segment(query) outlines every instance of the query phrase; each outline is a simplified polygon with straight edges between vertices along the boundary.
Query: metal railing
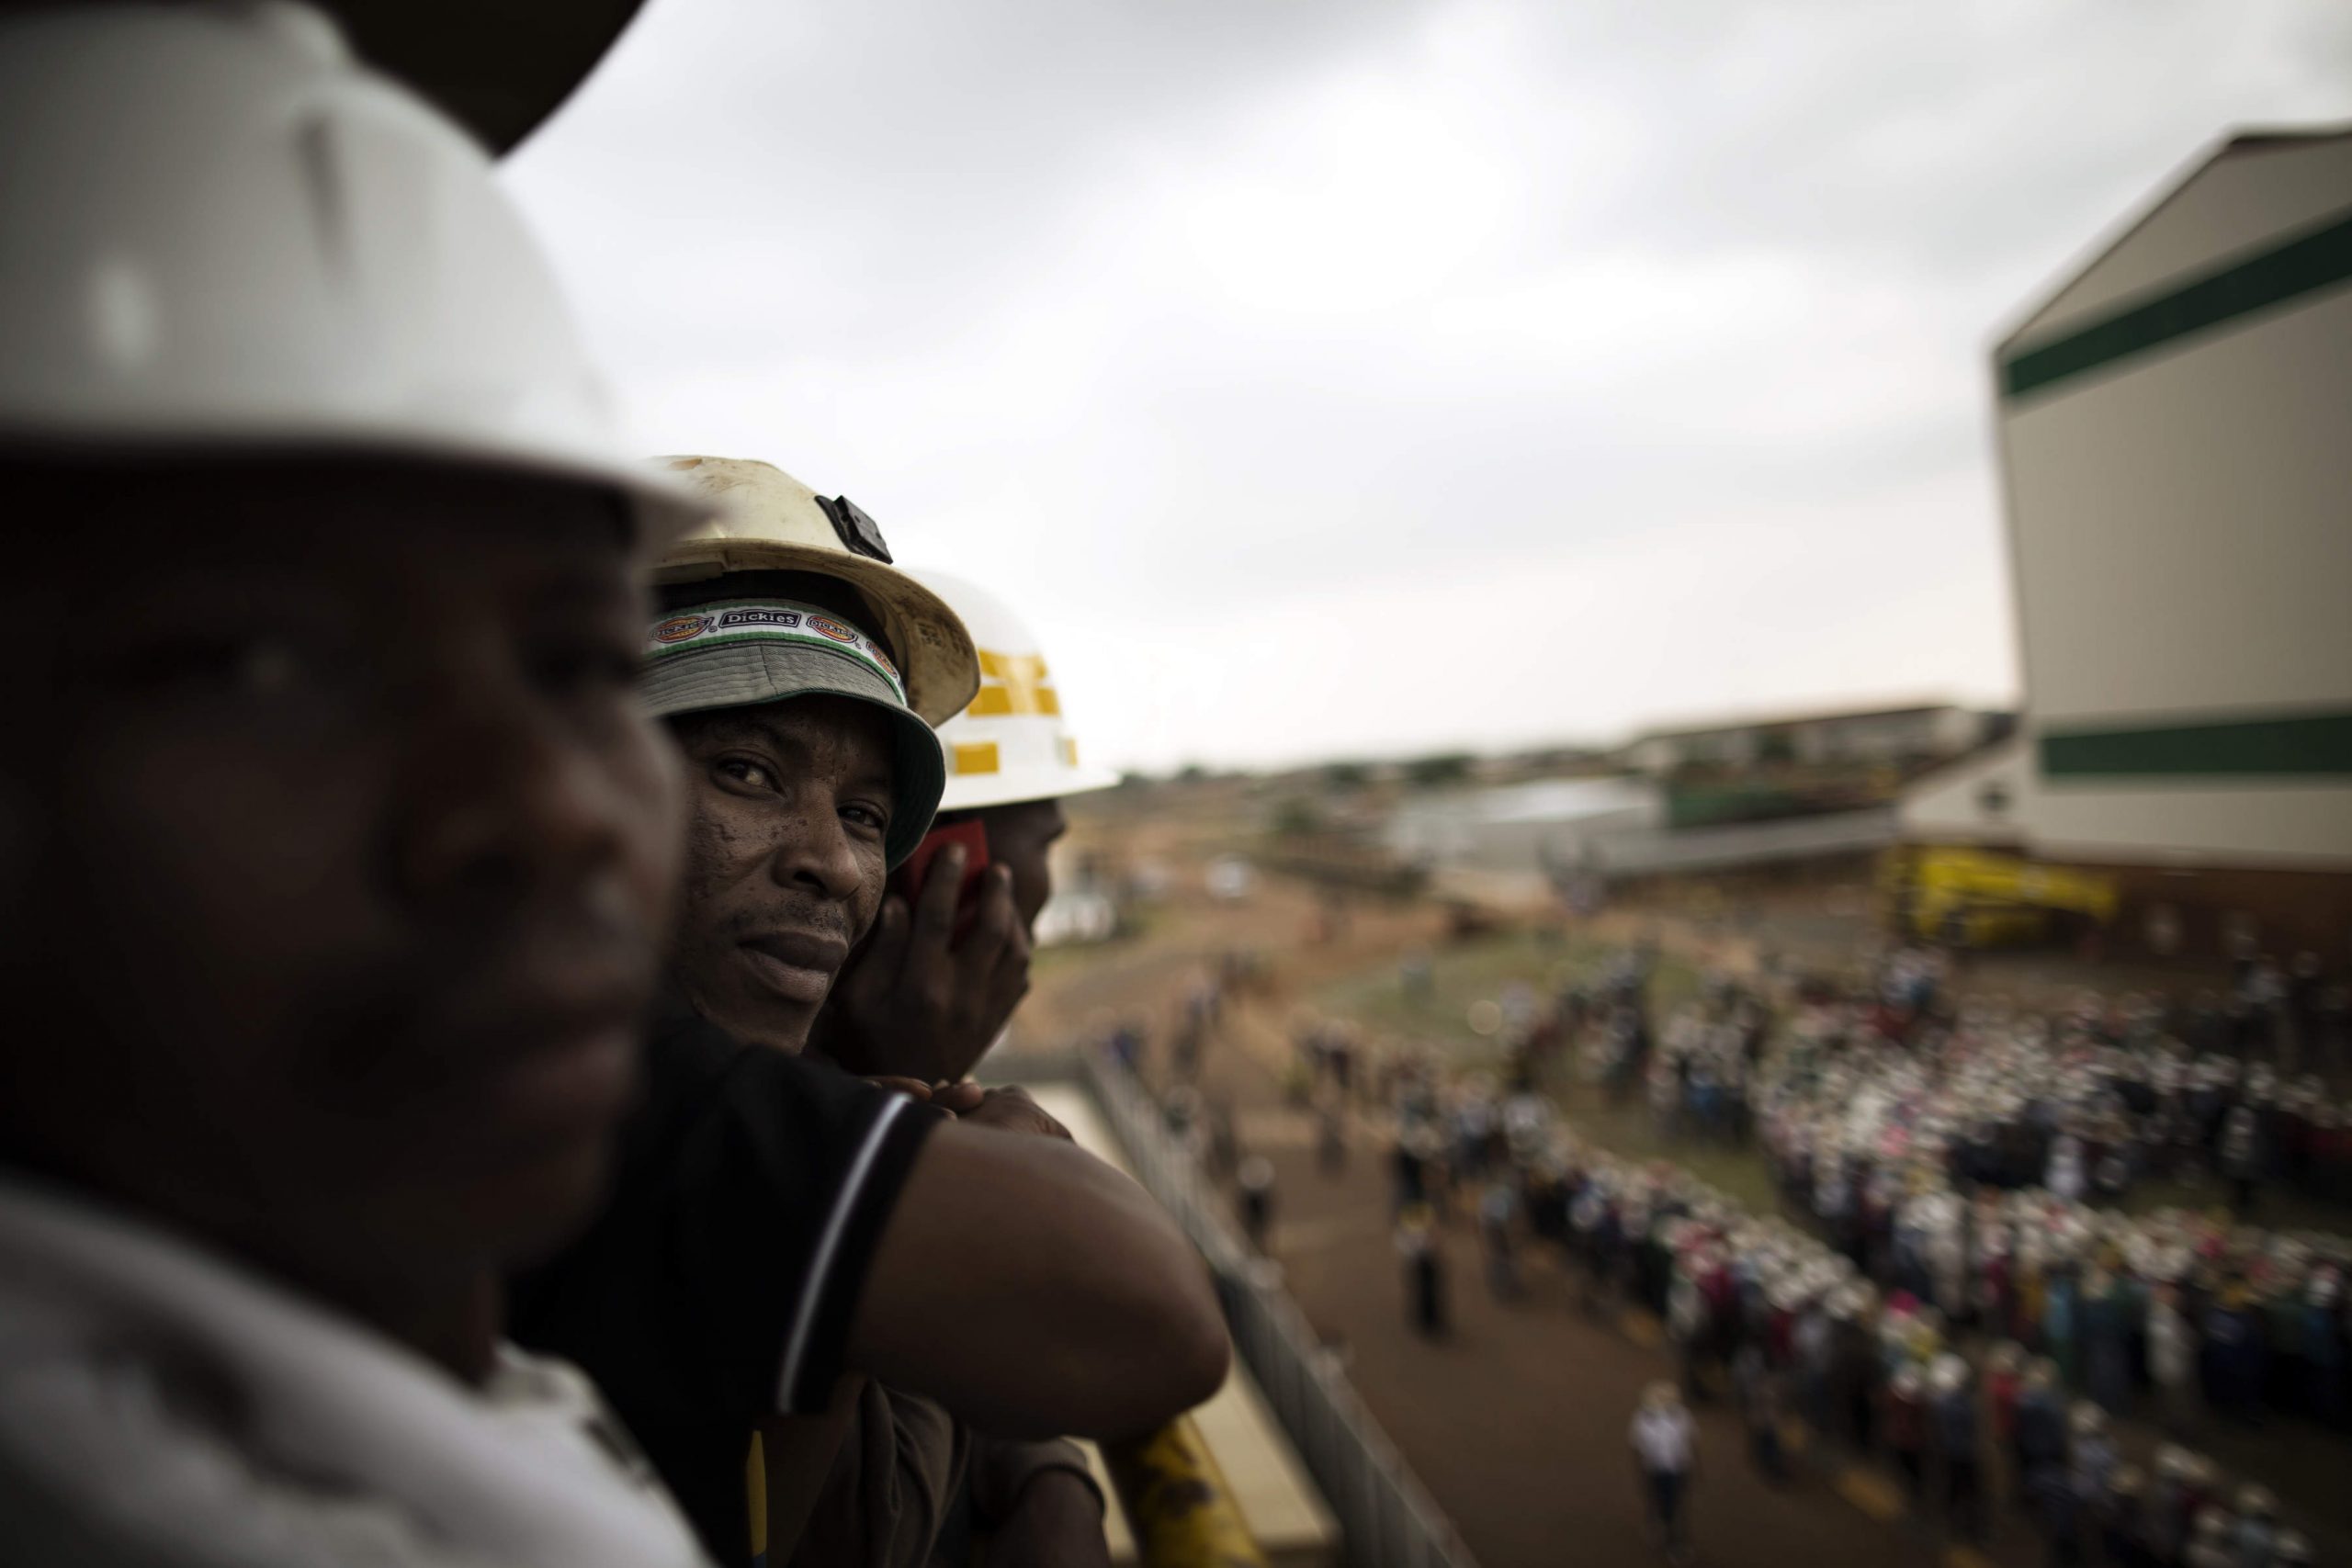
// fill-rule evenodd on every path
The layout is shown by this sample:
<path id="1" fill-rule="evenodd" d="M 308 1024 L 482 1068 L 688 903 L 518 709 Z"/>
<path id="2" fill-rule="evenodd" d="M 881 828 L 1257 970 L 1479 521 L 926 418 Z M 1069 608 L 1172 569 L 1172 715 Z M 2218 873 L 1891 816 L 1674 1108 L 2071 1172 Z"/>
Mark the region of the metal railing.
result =
<path id="1" fill-rule="evenodd" d="M 1207 1259 L 1217 1280 L 1234 1344 L 1341 1528 L 1343 1560 L 1353 1568 L 1476 1568 L 1475 1561 L 1449 1520 L 1411 1472 L 1275 1275 L 1249 1251 L 1227 1221 L 1221 1198 L 1192 1156 L 1170 1134 L 1148 1092 L 1130 1072 L 1098 1054 L 1082 1058 L 1082 1072 L 1143 1186 L 1168 1209 Z"/>

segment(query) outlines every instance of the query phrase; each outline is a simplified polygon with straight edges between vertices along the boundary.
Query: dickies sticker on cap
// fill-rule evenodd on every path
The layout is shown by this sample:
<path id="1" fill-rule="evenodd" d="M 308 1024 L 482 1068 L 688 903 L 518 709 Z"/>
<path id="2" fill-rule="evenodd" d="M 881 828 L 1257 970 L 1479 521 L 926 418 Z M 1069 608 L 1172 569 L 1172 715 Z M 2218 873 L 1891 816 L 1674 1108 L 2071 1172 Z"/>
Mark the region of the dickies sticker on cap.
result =
<path id="1" fill-rule="evenodd" d="M 645 655 L 649 664 L 684 657 L 698 657 L 742 643 L 792 644 L 850 659 L 881 678 L 902 706 L 906 701 L 904 680 L 878 640 L 847 622 L 804 605 L 740 602 L 706 606 L 695 613 L 668 616 L 652 624 L 648 632 Z"/>

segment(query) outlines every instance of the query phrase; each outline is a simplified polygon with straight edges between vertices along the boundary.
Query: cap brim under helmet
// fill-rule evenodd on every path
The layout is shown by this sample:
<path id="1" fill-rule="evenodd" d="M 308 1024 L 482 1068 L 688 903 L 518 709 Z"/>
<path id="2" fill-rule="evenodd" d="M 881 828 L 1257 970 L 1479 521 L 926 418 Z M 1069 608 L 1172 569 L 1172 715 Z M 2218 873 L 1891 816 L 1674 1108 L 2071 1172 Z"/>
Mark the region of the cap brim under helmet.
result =
<path id="1" fill-rule="evenodd" d="M 893 750 L 892 811 L 885 839 L 886 861 L 894 869 L 909 856 L 928 830 L 945 785 L 944 761 L 936 733 L 904 703 L 889 679 L 852 649 L 797 641 L 713 641 L 701 647 L 691 631 L 675 643 L 663 643 L 665 627 L 673 635 L 725 606 L 714 604 L 682 612 L 656 625 L 640 685 L 642 698 L 655 717 L 773 705 L 808 696 L 836 696 L 872 705 L 889 716 Z"/>
<path id="2" fill-rule="evenodd" d="M 707 587 L 716 593 L 724 578 L 767 571 L 810 572 L 847 582 L 873 609 L 880 624 L 874 628 L 896 654 L 906 677 L 910 708 L 934 728 L 959 714 L 977 694 L 980 678 L 970 635 L 952 608 L 929 588 L 887 563 L 846 553 L 758 537 L 697 536 L 671 544 L 652 578 L 668 599 L 682 591 Z"/>

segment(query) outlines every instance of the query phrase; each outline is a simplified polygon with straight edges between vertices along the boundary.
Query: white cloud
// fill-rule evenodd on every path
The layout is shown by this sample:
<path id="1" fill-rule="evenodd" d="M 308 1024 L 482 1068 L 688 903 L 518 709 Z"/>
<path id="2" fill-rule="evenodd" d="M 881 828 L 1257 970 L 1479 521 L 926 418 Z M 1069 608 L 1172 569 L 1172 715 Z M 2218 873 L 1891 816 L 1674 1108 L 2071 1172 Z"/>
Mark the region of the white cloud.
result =
<path id="1" fill-rule="evenodd" d="M 2120 211 L 2229 124 L 2352 116 L 2352 13 L 2330 0 L 1894 7 L 1452 0 L 1416 5 L 1105 6 L 1071 0 L 780 8 L 747 0 L 657 0 L 604 73 L 513 168 L 652 448 L 765 456 L 879 516 L 901 556 L 987 581 L 1038 620 L 1094 755 L 1147 765 L 1604 737 L 1658 716 L 1941 692 L 1999 697 L 2016 682 L 1989 443 L 1986 353 L 1996 326 Z"/>

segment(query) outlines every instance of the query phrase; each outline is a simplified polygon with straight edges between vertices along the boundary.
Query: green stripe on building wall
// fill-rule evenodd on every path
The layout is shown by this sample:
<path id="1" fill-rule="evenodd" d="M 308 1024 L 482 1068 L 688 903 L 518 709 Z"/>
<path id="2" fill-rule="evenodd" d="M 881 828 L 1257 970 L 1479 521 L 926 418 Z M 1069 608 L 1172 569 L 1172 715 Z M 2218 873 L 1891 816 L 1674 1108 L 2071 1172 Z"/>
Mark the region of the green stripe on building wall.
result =
<path id="1" fill-rule="evenodd" d="M 2155 728 L 2044 733 L 2038 739 L 2041 771 L 2048 777 L 2201 775 L 2352 776 L 2352 711 L 2290 717 Z"/>
<path id="2" fill-rule="evenodd" d="M 2158 299 L 2124 310 L 2052 342 L 2010 355 L 2000 365 L 2003 396 L 2014 399 L 2224 323 L 2352 280 L 2352 217 L 2346 215 L 2261 254 L 2213 273 Z"/>

